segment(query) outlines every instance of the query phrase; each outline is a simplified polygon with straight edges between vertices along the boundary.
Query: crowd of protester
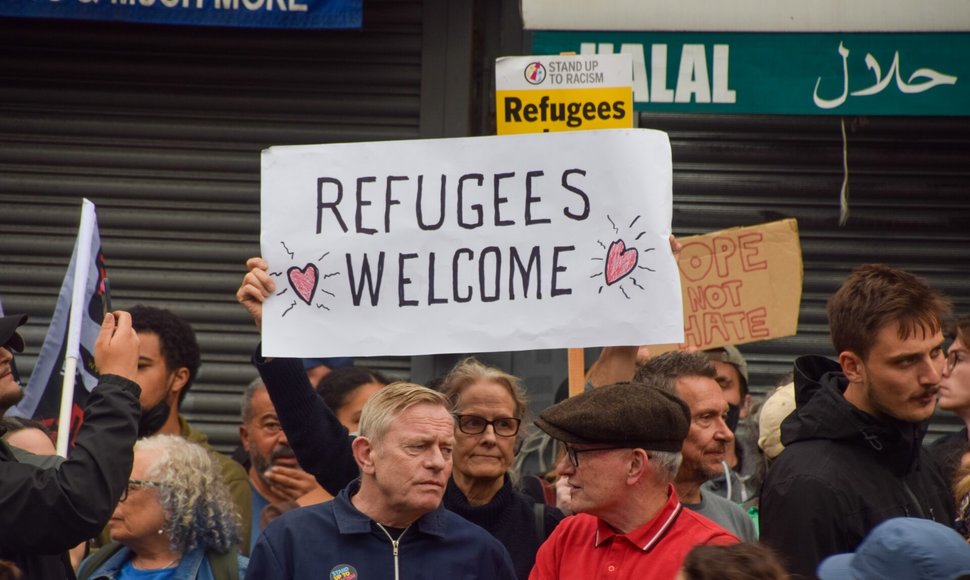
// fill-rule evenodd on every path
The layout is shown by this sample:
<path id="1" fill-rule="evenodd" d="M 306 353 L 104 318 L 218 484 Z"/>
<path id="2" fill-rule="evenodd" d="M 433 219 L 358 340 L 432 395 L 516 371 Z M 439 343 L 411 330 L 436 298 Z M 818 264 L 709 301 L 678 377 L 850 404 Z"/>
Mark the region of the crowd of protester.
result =
<path id="1" fill-rule="evenodd" d="M 252 357 L 253 378 L 240 400 L 239 447 L 231 458 L 214 450 L 178 411 L 200 369 L 199 347 L 189 323 L 167 310 L 144 305 L 106 315 L 95 351 L 101 381 L 86 401 L 83 423 L 67 459 L 57 457 L 43 424 L 6 416 L 0 424 L 0 579 L 119 579 L 450 578 L 564 580 L 594 577 L 679 579 L 894 578 L 970 579 L 970 446 L 967 427 L 925 445 L 924 436 L 937 405 L 970 426 L 970 318 L 954 319 L 949 300 L 915 275 L 872 263 L 852 271 L 828 303 L 829 328 L 837 359 L 808 355 L 795 360 L 793 373 L 762 401 L 752 395 L 746 360 L 735 347 L 650 354 L 640 346 L 607 346 L 587 373 L 585 390 L 530 416 L 527 387 L 517 377 L 468 357 L 429 386 L 390 381 L 348 359 L 265 358 L 258 345 Z M 23 352 L 22 316 L 0 317 L 0 411 L 9 408 L 21 394 L 11 370 L 13 352 Z M 252 258 L 236 298 L 260 327 L 263 302 L 277 290 L 263 259 Z"/>

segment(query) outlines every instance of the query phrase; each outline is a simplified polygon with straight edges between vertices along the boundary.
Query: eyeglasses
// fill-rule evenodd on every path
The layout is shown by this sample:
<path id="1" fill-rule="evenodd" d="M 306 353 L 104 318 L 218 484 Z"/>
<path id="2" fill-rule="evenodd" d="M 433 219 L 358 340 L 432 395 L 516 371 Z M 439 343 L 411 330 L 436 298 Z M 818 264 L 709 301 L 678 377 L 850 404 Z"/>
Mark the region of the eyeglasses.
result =
<path id="1" fill-rule="evenodd" d="M 610 446 L 590 448 L 581 449 L 577 449 L 567 444 L 564 444 L 566 453 L 573 466 L 577 468 L 579 467 L 579 453 L 621 449 L 625 449 L 628 447 L 616 446 Z"/>
<path id="2" fill-rule="evenodd" d="M 951 350 L 946 359 L 946 365 L 947 373 L 951 373 L 954 369 L 957 364 L 966 361 L 966 352 L 957 350 Z"/>
<path id="3" fill-rule="evenodd" d="M 161 483 L 156 481 L 144 480 L 137 480 L 129 479 L 127 485 L 123 490 L 122 495 L 119 501 L 124 502 L 128 498 L 129 492 L 132 488 L 139 488 L 150 487 L 157 488 L 161 487 Z"/>
<path id="4" fill-rule="evenodd" d="M 480 416 L 460 414 L 456 415 L 458 427 L 461 432 L 467 434 L 475 435 L 484 433 L 487 427 L 491 425 L 496 436 L 511 437 L 516 435 L 521 424 L 521 420 L 513 417 L 500 417 L 490 421 Z"/>

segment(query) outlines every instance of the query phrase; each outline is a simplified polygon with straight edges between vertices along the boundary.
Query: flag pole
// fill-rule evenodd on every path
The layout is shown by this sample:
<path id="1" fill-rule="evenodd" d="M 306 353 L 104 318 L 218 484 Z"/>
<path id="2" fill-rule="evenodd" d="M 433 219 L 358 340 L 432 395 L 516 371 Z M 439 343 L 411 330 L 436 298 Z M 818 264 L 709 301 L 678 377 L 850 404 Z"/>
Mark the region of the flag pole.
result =
<path id="1" fill-rule="evenodd" d="M 87 282 L 91 257 L 91 242 L 96 218 L 94 204 L 85 198 L 82 204 L 81 219 L 76 243 L 77 254 L 76 269 L 74 275 L 71 306 L 69 320 L 68 340 L 66 346 L 56 448 L 57 454 L 66 458 L 70 439 L 72 414 L 77 367 L 80 356 L 80 342 L 81 328 L 85 305 L 85 287 Z"/>

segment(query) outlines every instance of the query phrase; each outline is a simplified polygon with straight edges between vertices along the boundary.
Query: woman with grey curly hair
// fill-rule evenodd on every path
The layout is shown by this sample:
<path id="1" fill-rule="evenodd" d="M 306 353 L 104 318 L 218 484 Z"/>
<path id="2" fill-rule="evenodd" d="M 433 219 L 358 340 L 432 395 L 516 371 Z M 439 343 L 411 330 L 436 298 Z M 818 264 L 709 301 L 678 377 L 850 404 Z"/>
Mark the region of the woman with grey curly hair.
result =
<path id="1" fill-rule="evenodd" d="M 80 580 L 149 578 L 153 580 L 178 579 L 218 580 L 243 578 L 247 560 L 238 554 L 240 523 L 228 491 L 208 450 L 177 436 L 158 435 L 137 441 L 134 449 L 134 461 L 128 485 L 108 524 L 112 542 L 83 561 L 77 575 Z"/>

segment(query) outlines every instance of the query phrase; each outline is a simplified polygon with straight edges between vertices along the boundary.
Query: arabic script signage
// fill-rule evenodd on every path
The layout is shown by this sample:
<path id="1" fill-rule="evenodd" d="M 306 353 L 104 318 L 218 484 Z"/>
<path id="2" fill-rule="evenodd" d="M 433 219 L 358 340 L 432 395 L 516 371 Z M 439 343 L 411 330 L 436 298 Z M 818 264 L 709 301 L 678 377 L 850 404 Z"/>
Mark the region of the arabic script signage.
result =
<path id="1" fill-rule="evenodd" d="M 625 53 L 633 55 L 634 110 L 643 111 L 730 113 L 864 115 L 970 115 L 970 33 L 932 34 L 870 34 L 864 33 L 820 34 L 590 32 L 534 32 L 532 53 L 549 54 L 573 51 L 582 54 Z"/>
<path id="2" fill-rule="evenodd" d="M 362 0 L 1 0 L 0 5 L 0 16 L 78 19 L 167 24 L 260 28 L 360 28 L 362 24 Z"/>

